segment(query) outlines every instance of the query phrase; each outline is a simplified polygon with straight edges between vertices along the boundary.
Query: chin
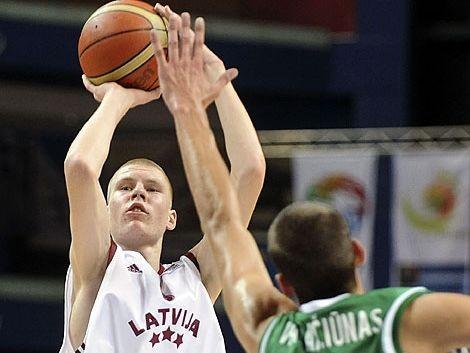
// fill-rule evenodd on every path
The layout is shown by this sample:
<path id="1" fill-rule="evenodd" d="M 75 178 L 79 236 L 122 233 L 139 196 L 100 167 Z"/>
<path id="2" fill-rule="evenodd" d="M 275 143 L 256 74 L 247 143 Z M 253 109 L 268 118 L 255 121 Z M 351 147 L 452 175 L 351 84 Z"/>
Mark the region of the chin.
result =
<path id="1" fill-rule="evenodd" d="M 121 233 L 117 242 L 124 247 L 128 249 L 136 249 L 140 248 L 144 246 L 150 246 L 154 245 L 157 240 L 156 234 L 146 231 L 145 226 L 140 222 L 136 222 L 134 221 L 129 223 Z"/>

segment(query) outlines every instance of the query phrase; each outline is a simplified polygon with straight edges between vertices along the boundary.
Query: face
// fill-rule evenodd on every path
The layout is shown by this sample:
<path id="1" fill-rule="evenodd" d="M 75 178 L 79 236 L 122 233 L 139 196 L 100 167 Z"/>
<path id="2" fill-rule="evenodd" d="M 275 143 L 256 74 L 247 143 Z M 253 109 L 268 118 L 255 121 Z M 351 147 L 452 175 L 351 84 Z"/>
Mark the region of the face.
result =
<path id="1" fill-rule="evenodd" d="M 119 170 L 113 179 L 110 190 L 109 203 L 110 229 L 114 239 L 117 243 L 126 249 L 137 249 L 143 246 L 151 246 L 157 244 L 161 239 L 165 231 L 174 229 L 176 222 L 176 212 L 171 209 L 171 194 L 170 187 L 165 175 L 157 168 L 145 165 L 130 165 Z"/>

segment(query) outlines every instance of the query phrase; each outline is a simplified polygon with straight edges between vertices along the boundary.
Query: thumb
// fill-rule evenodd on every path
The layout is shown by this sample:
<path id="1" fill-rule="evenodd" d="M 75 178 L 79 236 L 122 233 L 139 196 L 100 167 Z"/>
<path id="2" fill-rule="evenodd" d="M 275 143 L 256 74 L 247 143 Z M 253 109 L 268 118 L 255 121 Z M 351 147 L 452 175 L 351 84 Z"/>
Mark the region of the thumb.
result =
<path id="1" fill-rule="evenodd" d="M 232 68 L 227 70 L 226 70 L 217 80 L 212 86 L 209 93 L 206 98 L 206 99 L 203 100 L 204 105 L 207 106 L 215 100 L 219 95 L 222 90 L 226 85 L 237 77 L 239 72 L 236 68 Z"/>
<path id="2" fill-rule="evenodd" d="M 93 88 L 97 87 L 91 84 L 91 83 L 85 75 L 82 75 L 82 81 L 84 86 L 89 92 L 94 93 L 95 89 Z"/>

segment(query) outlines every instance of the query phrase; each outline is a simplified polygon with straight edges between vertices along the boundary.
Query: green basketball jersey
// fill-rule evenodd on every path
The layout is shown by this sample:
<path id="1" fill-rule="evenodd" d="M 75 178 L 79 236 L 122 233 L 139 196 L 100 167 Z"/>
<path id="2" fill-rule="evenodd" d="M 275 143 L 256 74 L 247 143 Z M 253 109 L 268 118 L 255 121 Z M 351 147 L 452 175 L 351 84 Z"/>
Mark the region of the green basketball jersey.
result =
<path id="1" fill-rule="evenodd" d="M 260 353 L 305 353 L 309 352 L 360 353 L 403 353 L 398 341 L 398 325 L 402 315 L 407 306 L 418 297 L 429 292 L 425 287 L 402 288 L 398 287 L 375 290 L 362 295 L 349 294 L 343 294 L 333 298 L 312 301 L 300 306 L 299 311 L 286 313 L 278 316 L 271 321 L 264 334 L 260 346 Z"/>

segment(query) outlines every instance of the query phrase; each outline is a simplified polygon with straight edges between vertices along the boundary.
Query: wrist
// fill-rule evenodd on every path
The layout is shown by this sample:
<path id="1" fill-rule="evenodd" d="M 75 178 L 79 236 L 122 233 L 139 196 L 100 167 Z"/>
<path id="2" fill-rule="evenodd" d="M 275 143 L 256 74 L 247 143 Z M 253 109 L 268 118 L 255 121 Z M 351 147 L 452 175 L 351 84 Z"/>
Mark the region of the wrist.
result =
<path id="1" fill-rule="evenodd" d="M 171 112 L 175 119 L 184 119 L 189 117 L 193 117 L 195 115 L 201 114 L 205 114 L 205 109 L 202 104 L 199 104 L 195 102 L 190 102 L 192 103 L 181 104 L 177 106 L 179 107 L 173 108 Z"/>
<path id="2" fill-rule="evenodd" d="M 111 104 L 118 109 L 127 111 L 131 108 L 133 103 L 128 95 L 119 87 L 113 87 L 107 92 L 106 93 L 103 99 L 103 103 Z"/>
<path id="3" fill-rule="evenodd" d="M 222 62 L 220 62 L 215 63 L 205 64 L 204 70 L 208 79 L 212 82 L 215 82 L 226 70 L 225 66 Z"/>
<path id="4" fill-rule="evenodd" d="M 110 112 L 109 117 L 111 117 L 118 123 L 132 107 L 132 103 L 127 96 L 122 94 L 118 91 L 111 91 L 107 92 L 102 101 L 101 106 L 105 109 Z"/>

